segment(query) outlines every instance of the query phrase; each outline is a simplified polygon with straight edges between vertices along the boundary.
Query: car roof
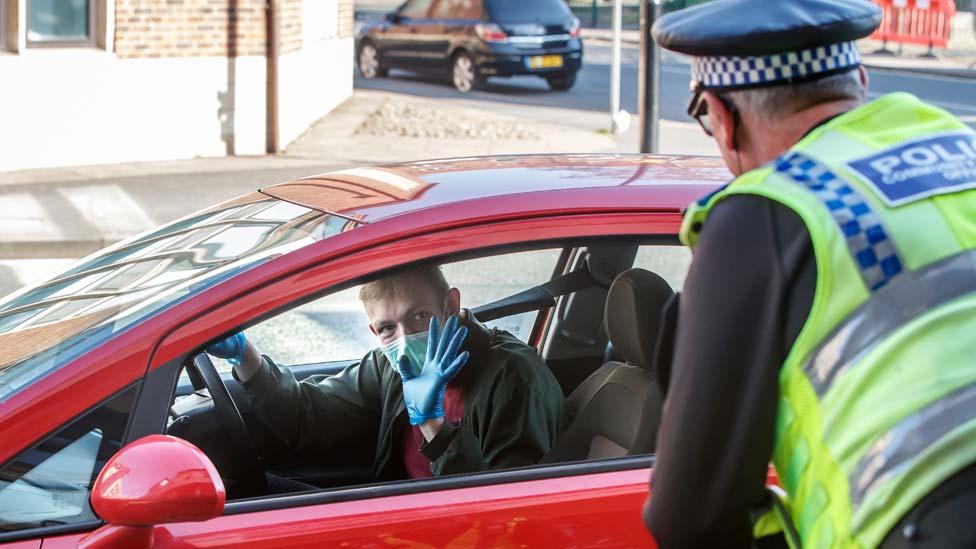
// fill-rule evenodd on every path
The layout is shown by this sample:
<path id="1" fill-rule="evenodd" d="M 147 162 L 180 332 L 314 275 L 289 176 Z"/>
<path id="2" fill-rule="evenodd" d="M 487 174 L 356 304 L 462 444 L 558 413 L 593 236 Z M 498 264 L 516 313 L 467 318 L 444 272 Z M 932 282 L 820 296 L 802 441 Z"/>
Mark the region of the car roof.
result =
<path id="1" fill-rule="evenodd" d="M 679 211 L 692 201 L 718 188 L 732 177 L 718 157 L 624 154 L 545 155 L 520 155 L 459 158 L 397 164 L 332 172 L 278 184 L 261 190 L 264 194 L 366 224 L 414 213 L 421 213 L 451 205 L 453 210 L 476 217 L 489 202 L 494 215 L 516 214 L 525 215 L 540 214 L 557 207 L 563 211 L 597 209 L 654 209 Z M 412 216 L 421 224 L 423 216 Z"/>

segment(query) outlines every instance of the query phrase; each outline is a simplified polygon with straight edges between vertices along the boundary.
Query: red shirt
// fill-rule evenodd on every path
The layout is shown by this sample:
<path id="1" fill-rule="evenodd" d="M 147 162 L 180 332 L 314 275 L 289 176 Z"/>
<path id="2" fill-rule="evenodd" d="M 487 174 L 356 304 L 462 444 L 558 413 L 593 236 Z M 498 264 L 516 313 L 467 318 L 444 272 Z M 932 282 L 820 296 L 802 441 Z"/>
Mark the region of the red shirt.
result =
<path id="1" fill-rule="evenodd" d="M 422 478 L 431 477 L 431 461 L 419 450 L 425 440 L 419 426 L 407 424 L 403 438 L 403 459 L 407 474 L 411 478 Z M 464 404 L 462 400 L 462 391 L 460 386 L 452 382 L 445 390 L 443 405 L 445 413 L 445 420 L 455 424 L 459 423 L 464 414 Z"/>

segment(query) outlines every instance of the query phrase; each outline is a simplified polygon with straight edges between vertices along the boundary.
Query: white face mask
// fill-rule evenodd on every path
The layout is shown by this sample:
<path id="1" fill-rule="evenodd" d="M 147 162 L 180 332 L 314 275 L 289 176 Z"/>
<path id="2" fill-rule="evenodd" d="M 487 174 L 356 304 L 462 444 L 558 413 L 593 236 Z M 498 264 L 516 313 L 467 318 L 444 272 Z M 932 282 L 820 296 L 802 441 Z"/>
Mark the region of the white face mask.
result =
<path id="1" fill-rule="evenodd" d="M 392 366 L 395 370 L 400 358 L 405 355 L 409 358 L 410 364 L 410 370 L 413 375 L 419 375 L 425 363 L 428 344 L 428 331 L 424 331 L 401 337 L 388 344 L 381 347 L 383 353 L 390 362 Z"/>

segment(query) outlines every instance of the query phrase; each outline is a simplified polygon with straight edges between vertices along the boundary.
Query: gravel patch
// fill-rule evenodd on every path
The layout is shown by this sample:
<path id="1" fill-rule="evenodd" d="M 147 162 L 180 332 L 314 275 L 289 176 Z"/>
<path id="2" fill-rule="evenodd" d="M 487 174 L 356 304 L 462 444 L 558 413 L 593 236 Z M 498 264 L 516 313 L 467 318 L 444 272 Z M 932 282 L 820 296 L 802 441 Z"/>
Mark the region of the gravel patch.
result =
<path id="1" fill-rule="evenodd" d="M 519 122 L 499 120 L 485 116 L 481 118 L 474 113 L 460 115 L 454 110 L 449 112 L 425 105 L 393 100 L 389 100 L 367 118 L 357 130 L 355 134 L 361 134 L 390 137 L 405 137 L 449 139 L 498 140 L 540 140 L 540 135 L 534 130 Z"/>

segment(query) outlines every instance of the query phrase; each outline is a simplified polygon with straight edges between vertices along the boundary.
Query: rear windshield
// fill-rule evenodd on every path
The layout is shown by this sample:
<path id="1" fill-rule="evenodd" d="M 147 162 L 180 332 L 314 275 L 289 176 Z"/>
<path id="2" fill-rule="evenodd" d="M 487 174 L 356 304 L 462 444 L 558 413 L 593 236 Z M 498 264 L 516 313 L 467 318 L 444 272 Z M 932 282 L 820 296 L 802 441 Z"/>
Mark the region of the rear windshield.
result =
<path id="1" fill-rule="evenodd" d="M 485 6 L 492 19 L 499 22 L 528 23 L 566 19 L 571 16 L 571 12 L 563 0 L 485 0 Z"/>
<path id="2" fill-rule="evenodd" d="M 0 301 L 0 401 L 140 321 L 155 315 L 172 305 L 258 264 L 356 226 L 356 222 L 255 193 L 212 209 L 206 210 L 113 246 L 86 259 L 50 280 L 22 290 Z"/>

